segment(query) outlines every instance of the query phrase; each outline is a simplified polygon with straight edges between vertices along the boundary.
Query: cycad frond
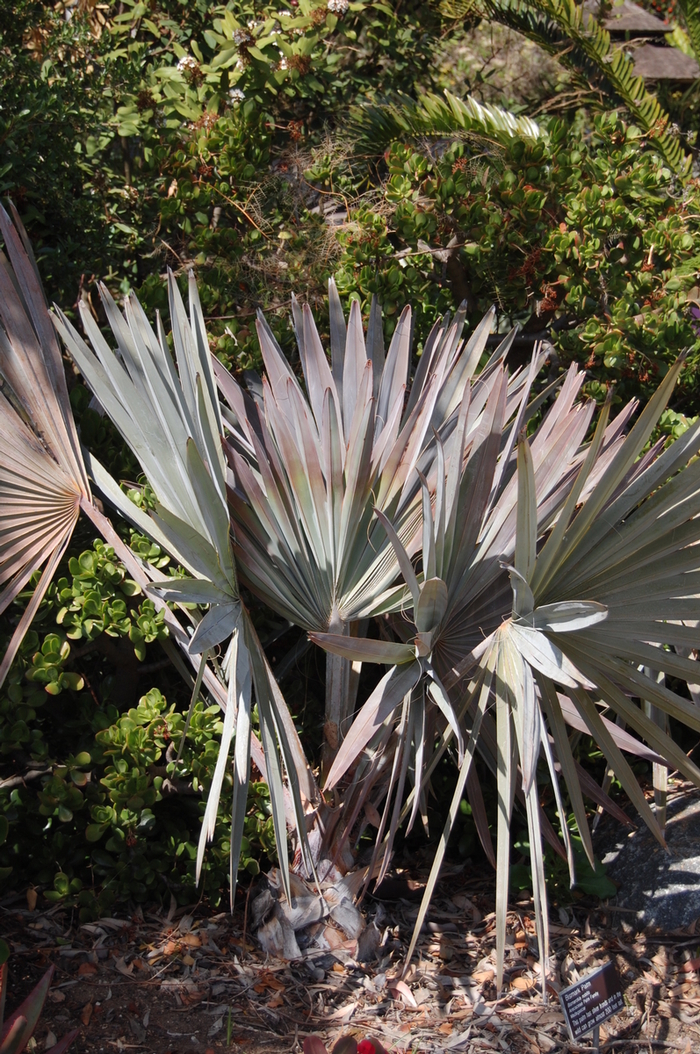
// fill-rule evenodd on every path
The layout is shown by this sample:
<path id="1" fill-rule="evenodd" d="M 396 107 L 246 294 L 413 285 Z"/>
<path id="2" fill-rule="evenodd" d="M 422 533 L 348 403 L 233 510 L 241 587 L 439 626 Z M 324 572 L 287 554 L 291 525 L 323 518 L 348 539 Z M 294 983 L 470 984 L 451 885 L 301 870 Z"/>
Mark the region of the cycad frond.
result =
<path id="1" fill-rule="evenodd" d="M 584 87 L 598 88 L 609 98 L 625 106 L 634 120 L 650 138 L 670 166 L 677 172 L 686 172 L 690 163 L 679 140 L 667 131 L 670 120 L 654 95 L 648 92 L 641 77 L 635 76 L 633 64 L 625 55 L 622 49 L 612 47 L 609 33 L 591 17 L 586 21 L 583 6 L 569 0 L 485 0 L 485 6 L 491 18 L 519 31 L 556 57 L 565 67 L 573 72 Z"/>
<path id="2" fill-rule="evenodd" d="M 357 138 L 357 152 L 362 153 L 381 153 L 392 141 L 431 137 L 462 137 L 469 135 L 493 141 L 503 145 L 517 138 L 536 140 L 544 134 L 537 123 L 525 116 L 518 116 L 494 104 L 484 104 L 469 96 L 461 100 L 446 90 L 443 97 L 428 92 L 417 101 L 403 95 L 396 95 L 385 102 L 356 107 L 351 111 L 350 124 L 353 135 Z"/>
<path id="3" fill-rule="evenodd" d="M 688 36 L 696 57 L 700 55 L 700 4 L 699 0 L 680 0 L 680 7 L 683 14 L 686 25 Z"/>

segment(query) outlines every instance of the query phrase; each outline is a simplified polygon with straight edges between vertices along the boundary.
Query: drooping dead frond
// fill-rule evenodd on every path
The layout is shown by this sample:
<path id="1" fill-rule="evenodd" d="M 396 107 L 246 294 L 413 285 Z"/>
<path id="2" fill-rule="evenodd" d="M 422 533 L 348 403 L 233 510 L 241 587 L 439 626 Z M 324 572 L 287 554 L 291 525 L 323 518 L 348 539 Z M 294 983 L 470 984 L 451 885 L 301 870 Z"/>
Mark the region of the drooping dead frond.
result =
<path id="1" fill-rule="evenodd" d="M 0 374 L 4 383 L 0 398 L 0 522 L 0 612 L 4 611 L 24 587 L 34 572 L 45 567 L 31 600 L 17 626 L 0 665 L 1 685 L 37 610 L 75 527 L 82 498 L 89 500 L 90 493 L 71 410 L 62 358 L 26 235 L 14 210 L 15 225 L 0 205 L 0 227 L 7 255 L 0 253 Z"/>

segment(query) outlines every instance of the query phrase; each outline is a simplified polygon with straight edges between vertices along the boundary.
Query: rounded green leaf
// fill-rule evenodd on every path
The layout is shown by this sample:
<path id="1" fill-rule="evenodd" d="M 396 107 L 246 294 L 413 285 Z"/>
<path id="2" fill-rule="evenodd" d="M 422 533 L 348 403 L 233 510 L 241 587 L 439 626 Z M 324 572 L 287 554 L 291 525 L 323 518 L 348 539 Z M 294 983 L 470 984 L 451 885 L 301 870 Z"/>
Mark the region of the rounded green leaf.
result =
<path id="1" fill-rule="evenodd" d="M 54 877 L 54 889 L 60 897 L 67 896 L 70 888 L 70 879 L 65 873 L 59 872 Z"/>
<path id="2" fill-rule="evenodd" d="M 100 824 L 96 823 L 91 823 L 86 828 L 85 834 L 87 841 L 93 843 L 99 840 L 109 827 L 109 823 L 104 823 Z"/>

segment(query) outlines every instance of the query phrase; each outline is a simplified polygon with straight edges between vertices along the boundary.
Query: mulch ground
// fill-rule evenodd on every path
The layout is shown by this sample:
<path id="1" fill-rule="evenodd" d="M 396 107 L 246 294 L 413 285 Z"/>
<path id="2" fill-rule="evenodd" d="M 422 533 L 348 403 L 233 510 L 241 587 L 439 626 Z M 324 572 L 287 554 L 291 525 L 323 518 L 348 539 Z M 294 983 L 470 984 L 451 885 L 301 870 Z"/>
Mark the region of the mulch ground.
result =
<path id="1" fill-rule="evenodd" d="M 57 970 L 37 1032 L 34 1050 L 43 1051 L 70 1029 L 79 1028 L 74 1054 L 140 1050 L 156 1054 L 211 1054 L 223 1050 L 253 1054 L 298 1052 L 306 1035 L 320 1035 L 329 1048 L 341 1034 L 378 1039 L 392 1052 L 500 1051 L 527 1054 L 591 1050 L 590 1040 L 570 1043 L 556 993 L 595 967 L 613 960 L 622 983 L 626 1008 L 600 1028 L 600 1050 L 628 1054 L 669 1050 L 700 1053 L 700 937 L 693 927 L 670 934 L 636 932 L 633 915 L 585 901 L 552 911 L 551 983 L 547 1005 L 543 1003 L 530 899 L 512 904 L 505 990 L 498 999 L 495 984 L 493 874 L 475 882 L 472 870 L 457 869 L 444 875 L 414 962 L 402 983 L 398 978 L 418 908 L 421 884 L 397 873 L 384 889 L 382 901 L 368 899 L 362 908 L 377 927 L 379 947 L 374 962 L 358 963 L 342 950 L 291 964 L 266 957 L 249 934 L 245 908 L 231 915 L 195 908 L 148 911 L 81 925 L 69 909 L 28 910 L 24 897 L 0 903 L 0 931 L 12 946 L 8 1010 L 12 1010 L 52 962 Z"/>

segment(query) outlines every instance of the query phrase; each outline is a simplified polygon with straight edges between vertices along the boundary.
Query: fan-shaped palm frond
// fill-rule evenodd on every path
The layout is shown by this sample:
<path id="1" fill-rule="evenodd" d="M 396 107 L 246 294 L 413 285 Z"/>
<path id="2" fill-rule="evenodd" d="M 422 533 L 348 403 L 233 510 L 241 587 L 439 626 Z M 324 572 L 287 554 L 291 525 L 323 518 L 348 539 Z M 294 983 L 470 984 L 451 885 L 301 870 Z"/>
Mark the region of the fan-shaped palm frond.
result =
<path id="1" fill-rule="evenodd" d="M 162 601 L 209 606 L 189 641 L 190 654 L 206 654 L 228 640 L 223 666 L 228 686 L 222 741 L 204 817 L 197 861 L 199 875 L 206 841 L 212 837 L 228 754 L 235 730 L 234 796 L 231 842 L 231 888 L 234 892 L 245 816 L 251 744 L 251 688 L 255 687 L 281 869 L 288 885 L 283 767 L 287 770 L 301 847 L 305 851 L 305 829 L 299 782 L 308 776 L 294 727 L 262 653 L 252 623 L 240 601 L 230 537 L 226 492 L 226 467 L 221 445 L 222 425 L 207 338 L 194 279 L 191 275 L 189 320 L 173 276 L 169 276 L 169 296 L 176 369 L 159 319 L 154 333 L 135 295 L 127 299 L 123 316 L 104 285 L 101 289 L 102 302 L 119 350 L 112 351 L 88 311 L 80 312 L 93 353 L 63 313 L 56 308 L 56 325 L 76 365 L 140 462 L 159 502 L 152 514 L 146 518 L 109 479 L 93 458 L 91 464 L 98 484 L 105 482 L 107 494 L 125 516 L 154 538 L 190 572 L 191 578 L 154 581 L 148 589 Z"/>
<path id="2" fill-rule="evenodd" d="M 428 472 L 440 443 L 455 429 L 465 387 L 470 384 L 483 353 L 493 317 L 489 313 L 466 344 L 461 341 L 464 311 L 435 325 L 427 341 L 409 395 L 405 400 L 410 362 L 410 308 L 403 311 L 385 360 L 379 311 L 372 307 L 366 343 L 358 303 L 353 302 L 347 327 L 335 287 L 331 281 L 331 364 L 327 362 L 310 310 L 293 302 L 295 328 L 306 386 L 305 395 L 261 315 L 257 328 L 266 369 L 261 399 L 243 391 L 221 365 L 216 366 L 220 387 L 232 408 L 226 415 L 229 437 L 225 445 L 235 480 L 230 502 L 238 567 L 247 586 L 280 614 L 308 630 L 348 635 L 352 623 L 396 609 L 404 602 L 405 588 L 394 585 L 400 567 L 384 522 L 373 517 L 373 504 L 392 520 L 401 543 L 411 555 L 420 547 L 421 491 L 415 468 Z M 327 665 L 326 762 L 330 762 L 355 706 L 348 688 L 349 667 L 330 660 Z M 507 345 L 507 340 L 480 374 L 472 410 L 475 421 L 487 399 Z M 522 371 L 513 376 L 507 397 L 514 403 L 526 380 Z"/>
<path id="3" fill-rule="evenodd" d="M 14 226 L 5 210 L 0 207 L 0 227 L 7 255 L 0 253 L 0 374 L 5 384 L 0 396 L 0 516 L 0 613 L 18 595 L 34 572 L 46 565 L 32 598 L 16 628 L 0 666 L 0 685 L 4 678 L 45 593 L 76 524 L 82 499 L 89 500 L 90 492 L 71 411 L 62 359 L 30 248 L 16 213 Z"/>
<path id="4" fill-rule="evenodd" d="M 470 95 L 461 100 L 446 90 L 443 97 L 428 92 L 416 100 L 400 94 L 381 102 L 355 107 L 350 114 L 350 129 L 356 140 L 356 153 L 382 153 L 392 141 L 431 137 L 450 138 L 469 136 L 490 140 L 502 145 L 519 138 L 535 141 L 545 134 L 536 122 L 525 116 L 513 114 L 497 105 L 480 103 Z"/>
<path id="5" fill-rule="evenodd" d="M 696 631 L 683 624 L 700 616 L 700 493 L 698 461 L 688 463 L 700 447 L 700 425 L 663 451 L 662 443 L 640 456 L 667 401 L 681 365 L 675 365 L 626 438 L 623 430 L 636 408 L 632 403 L 609 425 L 607 403 L 591 443 L 583 444 L 594 407 L 576 402 L 583 375 L 572 367 L 556 401 L 528 440 L 522 436 L 527 414 L 525 391 L 508 441 L 504 442 L 506 376 L 495 385 L 475 436 L 468 429 L 469 391 L 465 393 L 460 425 L 423 488 L 422 586 L 404 552 L 400 566 L 413 597 L 415 629 L 404 644 L 345 639 L 329 634 L 313 634 L 321 645 L 350 657 L 394 664 L 356 718 L 327 778 L 332 787 L 367 749 L 370 756 L 387 749 L 392 728 L 394 754 L 412 752 L 413 811 L 437 756 L 451 737 L 457 739 L 461 768 L 448 826 L 468 785 L 473 750 L 462 748 L 467 739 L 481 750 L 498 781 L 497 934 L 500 985 L 504 958 L 511 815 L 516 794 L 527 811 L 540 946 L 545 953 L 548 942 L 542 842 L 543 825 L 536 780 L 538 761 L 544 759 L 553 783 L 573 878 L 573 856 L 555 768 L 559 763 L 586 851 L 593 854 L 579 778 L 564 727 L 571 720 L 594 736 L 636 808 L 661 841 L 662 833 L 622 753 L 614 726 L 601 715 L 608 706 L 660 757 L 700 786 L 700 771 L 634 699 L 639 697 L 695 729 L 700 729 L 700 710 L 657 681 L 650 668 L 695 681 L 698 665 L 672 650 L 696 640 Z M 423 693 L 442 685 L 451 691 L 441 707 L 445 733 L 425 737 L 425 716 L 410 718 Z M 449 834 L 446 829 L 416 926 L 420 929 Z"/>
<path id="6" fill-rule="evenodd" d="M 133 579 L 146 591 L 152 583 L 152 570 L 143 565 L 92 501 L 87 477 L 92 477 L 111 504 L 125 511 L 143 532 L 153 534 L 159 531 L 153 520 L 127 500 L 115 480 L 79 444 L 71 413 L 61 354 L 30 247 L 19 218 L 13 209 L 14 226 L 5 212 L 0 209 L 0 227 L 9 259 L 0 253 L 0 373 L 4 385 L 0 397 L 0 521 L 3 536 L 0 545 L 0 611 L 18 595 L 34 571 L 45 563 L 43 574 L 15 630 L 0 665 L 0 681 L 4 678 L 70 539 L 80 511 L 85 513 L 128 569 Z M 210 668 L 189 650 L 191 639 L 161 596 L 153 595 L 157 608 L 163 611 L 171 637 L 183 649 L 208 690 L 225 710 L 226 690 Z M 316 790 L 288 715 L 282 706 L 277 711 L 301 777 L 305 796 L 312 800 Z M 250 750 L 259 769 L 267 776 L 266 757 L 258 740 L 253 736 Z M 186 678 L 188 673 L 169 641 L 163 645 Z M 286 790 L 284 799 L 288 822 L 293 824 L 295 813 Z M 269 668 L 261 662 L 259 678 L 271 679 Z M 160 541 L 166 546 L 165 535 L 159 533 Z"/>
<path id="7" fill-rule="evenodd" d="M 332 633 L 314 633 L 311 638 L 331 652 L 356 660 L 388 663 L 394 665 L 355 720 L 328 775 L 327 786 L 333 786 L 371 741 L 372 756 L 387 749 L 383 727 L 403 707 L 392 744 L 396 760 L 395 779 L 389 780 L 384 819 L 388 821 L 389 800 L 396 781 L 394 808 L 387 844 L 383 848 L 385 866 L 396 829 L 406 775 L 410 768 L 415 784 L 421 784 L 421 773 L 432 762 L 436 707 L 462 743 L 458 708 L 449 697 L 442 680 L 467 653 L 479 648 L 490 627 L 497 627 L 510 602 L 511 587 L 502 562 L 512 559 L 517 496 L 514 479 L 506 471 L 516 434 L 536 409 L 527 405 L 530 386 L 542 356 L 537 353 L 521 384 L 514 390 L 500 361 L 492 372 L 487 389 L 484 374 L 465 388 L 454 428 L 445 445 L 438 435 L 434 460 L 421 473 L 423 522 L 422 537 L 423 583 L 415 576 L 408 553 L 380 510 L 375 510 L 391 541 L 413 601 L 415 632 L 402 644 L 342 638 Z M 552 516 L 563 501 L 572 480 L 572 465 L 589 424 L 592 408 L 574 404 L 583 375 L 572 369 L 561 394 L 544 419 L 536 443 L 538 462 L 547 460 L 546 494 L 548 515 Z M 353 774 L 353 782 L 371 788 L 373 781 L 363 761 Z M 420 794 L 414 794 L 410 825 L 418 812 Z"/>

